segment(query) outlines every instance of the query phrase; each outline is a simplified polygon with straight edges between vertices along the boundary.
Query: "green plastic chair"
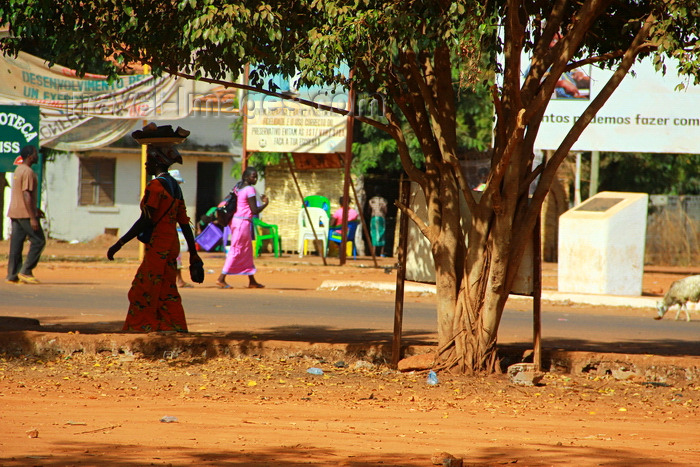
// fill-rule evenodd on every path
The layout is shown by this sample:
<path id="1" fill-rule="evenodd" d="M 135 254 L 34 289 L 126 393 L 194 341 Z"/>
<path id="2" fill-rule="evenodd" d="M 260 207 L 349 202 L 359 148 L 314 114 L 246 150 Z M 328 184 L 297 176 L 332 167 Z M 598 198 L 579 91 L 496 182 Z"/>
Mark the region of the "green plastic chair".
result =
<path id="1" fill-rule="evenodd" d="M 253 217 L 253 223 L 255 230 L 255 257 L 258 257 L 262 248 L 263 240 L 268 239 L 272 240 L 274 255 L 275 257 L 279 257 L 280 245 L 278 226 L 274 224 L 269 224 L 262 222 L 260 219 Z M 266 228 L 270 232 L 266 234 L 263 232 Z"/>
<path id="2" fill-rule="evenodd" d="M 303 204 L 307 207 L 315 207 L 324 209 L 330 218 L 331 213 L 330 212 L 330 202 L 328 198 L 324 196 L 318 195 L 305 196 Z"/>

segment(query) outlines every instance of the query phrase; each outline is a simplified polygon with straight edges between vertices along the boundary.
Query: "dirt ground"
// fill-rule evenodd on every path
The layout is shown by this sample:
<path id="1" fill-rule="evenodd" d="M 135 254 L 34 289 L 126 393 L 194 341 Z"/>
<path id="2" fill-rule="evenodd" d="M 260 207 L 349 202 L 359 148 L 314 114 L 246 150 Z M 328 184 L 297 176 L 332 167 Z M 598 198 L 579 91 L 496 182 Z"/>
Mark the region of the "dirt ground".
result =
<path id="1" fill-rule="evenodd" d="M 621 380 L 609 375 L 547 373 L 539 387 L 513 386 L 505 375 L 469 377 L 440 373 L 438 386 L 427 385 L 424 372 L 399 373 L 385 365 L 359 360 L 325 358 L 311 349 L 303 352 L 271 352 L 238 357 L 204 359 L 165 354 L 161 360 L 128 353 L 77 354 L 42 359 L 28 356 L 0 356 L 0 466 L 35 465 L 235 465 L 414 466 L 447 465 L 445 452 L 463 460 L 464 465 L 697 465 L 700 460 L 700 384 L 682 380 L 666 383 L 636 378 Z M 125 288 L 136 266 L 135 249 L 126 251 L 128 259 L 110 265 L 93 259 L 104 254 L 104 240 L 85 245 L 51 243 L 36 273 L 39 278 L 60 277 L 64 280 L 88 273 L 109 274 L 111 286 Z M 365 260 L 342 267 L 321 268 L 318 259 L 289 257 L 274 261 L 263 258 L 258 261 L 260 281 L 273 285 L 287 284 L 291 293 L 321 294 L 315 289 L 324 278 L 391 280 L 382 269 L 358 268 Z M 644 294 L 660 296 L 672 280 L 687 275 L 688 271 L 649 267 L 644 276 Z M 544 265 L 544 288 L 556 288 L 555 266 Z M 376 294 L 376 300 L 393 300 L 392 294 Z M 323 369 L 323 375 L 309 374 L 310 367 Z M 0 256 L 7 251 L 6 242 L 0 242 Z M 391 267 L 392 259 L 382 259 L 382 266 Z M 412 300 L 435 300 L 425 296 L 414 296 Z M 176 417 L 170 424 L 163 417 Z M 221 260 L 211 257 L 206 264 Z M 350 295 L 358 291 L 337 291 Z"/>

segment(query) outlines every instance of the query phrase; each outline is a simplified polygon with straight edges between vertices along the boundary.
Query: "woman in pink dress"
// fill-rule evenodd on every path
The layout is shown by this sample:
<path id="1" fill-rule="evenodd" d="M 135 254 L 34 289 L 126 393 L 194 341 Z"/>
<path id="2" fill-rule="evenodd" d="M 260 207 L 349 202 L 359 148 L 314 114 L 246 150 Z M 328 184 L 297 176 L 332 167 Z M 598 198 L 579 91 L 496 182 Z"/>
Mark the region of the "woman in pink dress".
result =
<path id="1" fill-rule="evenodd" d="M 256 281 L 254 276 L 256 269 L 253 260 L 252 235 L 252 217 L 258 214 L 268 205 L 269 201 L 266 195 L 261 195 L 262 205 L 258 206 L 256 196 L 256 191 L 254 187 L 258 179 L 257 169 L 249 166 L 243 173 L 241 181 L 236 185 L 237 197 L 237 207 L 229 226 L 231 232 L 230 245 L 222 271 L 216 282 L 218 288 L 232 288 L 226 281 L 226 275 L 248 275 L 249 281 L 248 288 L 260 288 L 265 287 Z"/>

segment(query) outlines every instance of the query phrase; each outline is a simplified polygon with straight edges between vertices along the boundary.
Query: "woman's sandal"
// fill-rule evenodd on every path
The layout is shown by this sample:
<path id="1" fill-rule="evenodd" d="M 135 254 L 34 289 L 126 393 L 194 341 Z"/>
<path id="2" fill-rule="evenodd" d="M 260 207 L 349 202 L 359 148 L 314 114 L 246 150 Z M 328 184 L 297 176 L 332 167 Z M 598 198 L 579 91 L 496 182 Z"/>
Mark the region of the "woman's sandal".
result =
<path id="1" fill-rule="evenodd" d="M 254 283 L 256 284 L 249 284 L 248 288 L 264 288 L 265 286 L 259 283 Z"/>
<path id="2" fill-rule="evenodd" d="M 216 286 L 221 289 L 228 289 L 233 288 L 228 284 L 224 283 L 216 282 Z"/>

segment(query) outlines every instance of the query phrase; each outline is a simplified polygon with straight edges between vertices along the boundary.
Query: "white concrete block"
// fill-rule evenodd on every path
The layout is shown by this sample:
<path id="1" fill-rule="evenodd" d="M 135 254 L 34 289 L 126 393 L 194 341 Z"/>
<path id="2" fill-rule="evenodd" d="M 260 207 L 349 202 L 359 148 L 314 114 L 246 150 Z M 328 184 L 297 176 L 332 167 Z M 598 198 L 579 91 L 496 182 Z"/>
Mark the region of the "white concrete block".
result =
<path id="1" fill-rule="evenodd" d="M 560 217 L 559 230 L 558 290 L 562 292 L 641 296 L 648 199 L 648 195 L 643 193 L 601 192 L 575 208 L 568 211 Z"/>

